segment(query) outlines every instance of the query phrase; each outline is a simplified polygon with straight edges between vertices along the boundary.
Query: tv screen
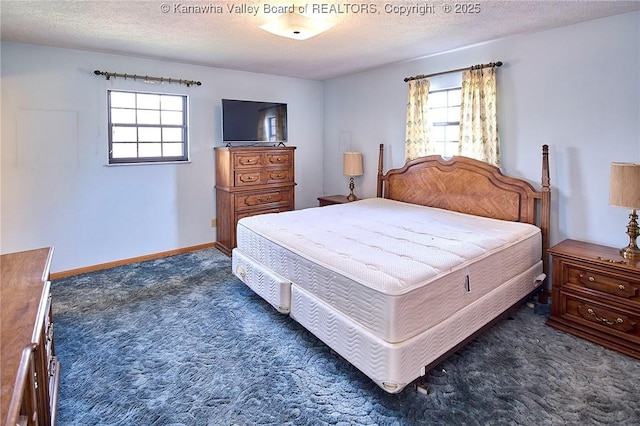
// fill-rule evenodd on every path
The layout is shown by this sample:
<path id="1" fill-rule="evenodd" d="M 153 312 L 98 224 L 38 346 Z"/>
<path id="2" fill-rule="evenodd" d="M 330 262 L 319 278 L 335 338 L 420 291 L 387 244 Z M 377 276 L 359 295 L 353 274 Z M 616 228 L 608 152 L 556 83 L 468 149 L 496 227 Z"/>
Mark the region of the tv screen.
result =
<path id="1" fill-rule="evenodd" d="M 223 142 L 229 143 L 238 142 L 248 143 L 253 142 L 273 142 L 278 143 L 287 141 L 287 104 L 283 103 L 222 99 L 222 124 Z"/>

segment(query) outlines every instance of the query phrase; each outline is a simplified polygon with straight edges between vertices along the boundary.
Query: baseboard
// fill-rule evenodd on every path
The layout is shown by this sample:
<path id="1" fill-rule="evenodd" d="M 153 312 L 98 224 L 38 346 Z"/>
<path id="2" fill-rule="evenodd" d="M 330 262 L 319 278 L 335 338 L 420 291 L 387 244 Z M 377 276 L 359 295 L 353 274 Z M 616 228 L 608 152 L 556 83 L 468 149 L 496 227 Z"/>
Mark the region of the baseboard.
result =
<path id="1" fill-rule="evenodd" d="M 65 271 L 53 273 L 50 274 L 50 279 L 53 280 L 64 278 L 85 273 L 98 271 L 124 265 L 166 257 L 193 251 L 214 247 L 214 242 L 204 244 L 176 249 L 137 257 L 125 259 L 86 267 Z"/>

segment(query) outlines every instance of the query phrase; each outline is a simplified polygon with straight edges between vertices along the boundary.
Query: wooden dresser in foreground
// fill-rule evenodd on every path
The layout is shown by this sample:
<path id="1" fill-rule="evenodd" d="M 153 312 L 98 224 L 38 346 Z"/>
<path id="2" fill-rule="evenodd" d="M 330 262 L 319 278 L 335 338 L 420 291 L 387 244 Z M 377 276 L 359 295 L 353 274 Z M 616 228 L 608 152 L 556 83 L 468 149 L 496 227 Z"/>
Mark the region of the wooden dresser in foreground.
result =
<path id="1" fill-rule="evenodd" d="M 53 252 L 51 247 L 0 256 L 1 279 L 0 284 L 0 327 L 1 364 L 1 408 L 3 425 L 54 425 L 58 394 L 59 374 L 59 364 L 55 352 L 49 276 L 49 270 Z"/>
<path id="2" fill-rule="evenodd" d="M 244 217 L 260 214 L 294 210 L 294 157 L 295 147 L 216 147 L 215 151 L 216 171 L 216 211 L 217 227 L 216 248 L 229 256 L 236 245 L 236 227 L 238 220 Z"/>
<path id="3" fill-rule="evenodd" d="M 573 240 L 566 240 L 548 250 L 552 258 L 552 311 L 547 324 L 553 327 L 633 357 L 640 359 L 640 259 L 630 260 L 620 256 L 619 249 Z"/>

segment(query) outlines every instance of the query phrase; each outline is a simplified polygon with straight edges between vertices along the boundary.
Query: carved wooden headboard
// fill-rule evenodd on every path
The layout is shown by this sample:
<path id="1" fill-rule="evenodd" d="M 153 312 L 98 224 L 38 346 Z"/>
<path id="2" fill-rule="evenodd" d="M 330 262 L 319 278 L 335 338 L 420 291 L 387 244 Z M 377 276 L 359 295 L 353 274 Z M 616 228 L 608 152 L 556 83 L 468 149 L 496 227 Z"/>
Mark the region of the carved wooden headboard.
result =
<path id="1" fill-rule="evenodd" d="M 383 163 L 384 145 L 380 144 L 378 175 L 377 196 L 389 199 L 476 215 L 511 221 L 525 222 L 539 226 L 542 233 L 544 272 L 548 274 L 548 259 L 550 208 L 550 188 L 548 154 L 548 145 L 542 145 L 542 188 L 537 192 L 530 183 L 520 179 L 503 175 L 499 168 L 475 159 L 457 156 L 447 160 L 438 155 L 422 157 L 406 163 L 403 167 L 390 170 L 383 175 Z"/>

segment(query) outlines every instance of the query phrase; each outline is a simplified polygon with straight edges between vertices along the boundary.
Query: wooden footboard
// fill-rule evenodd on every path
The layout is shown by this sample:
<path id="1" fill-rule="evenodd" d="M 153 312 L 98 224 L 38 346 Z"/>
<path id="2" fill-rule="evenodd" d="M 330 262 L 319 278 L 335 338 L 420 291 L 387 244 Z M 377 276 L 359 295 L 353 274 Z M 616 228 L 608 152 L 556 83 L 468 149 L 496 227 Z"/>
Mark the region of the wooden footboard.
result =
<path id="1" fill-rule="evenodd" d="M 455 156 L 449 159 L 444 159 L 438 155 L 426 156 L 407 162 L 403 167 L 383 173 L 383 163 L 384 145 L 380 144 L 378 171 L 377 196 L 394 200 L 504 220 L 528 223 L 540 227 L 542 235 L 542 249 L 543 271 L 548 276 L 548 262 L 550 207 L 550 186 L 548 152 L 548 145 L 542 145 L 542 173 L 541 190 L 536 191 L 532 185 L 522 179 L 506 176 L 496 167 L 484 162 L 466 157 Z M 549 294 L 546 281 L 541 287 L 538 300 L 542 303 L 547 303 Z"/>

